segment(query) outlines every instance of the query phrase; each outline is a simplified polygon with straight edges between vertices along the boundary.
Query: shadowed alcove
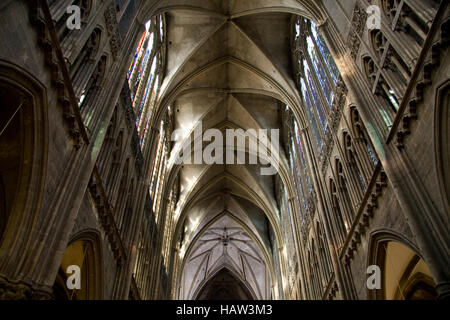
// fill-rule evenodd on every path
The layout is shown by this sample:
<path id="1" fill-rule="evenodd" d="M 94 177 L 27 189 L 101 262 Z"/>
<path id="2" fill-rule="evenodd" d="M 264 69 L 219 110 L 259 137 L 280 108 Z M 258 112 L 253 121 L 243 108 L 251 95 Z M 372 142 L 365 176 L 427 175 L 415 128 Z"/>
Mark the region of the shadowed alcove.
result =
<path id="1" fill-rule="evenodd" d="M 239 280 L 228 270 L 224 268 L 217 273 L 213 278 L 209 280 L 201 290 L 196 300 L 254 300 L 250 292 L 243 283 Z"/>

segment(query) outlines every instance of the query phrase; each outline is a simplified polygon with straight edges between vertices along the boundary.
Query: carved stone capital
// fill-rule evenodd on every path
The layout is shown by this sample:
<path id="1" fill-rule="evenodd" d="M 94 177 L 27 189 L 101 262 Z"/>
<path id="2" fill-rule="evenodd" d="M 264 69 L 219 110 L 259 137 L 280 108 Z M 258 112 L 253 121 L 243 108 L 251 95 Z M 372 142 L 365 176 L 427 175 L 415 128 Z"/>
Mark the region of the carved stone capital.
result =
<path id="1" fill-rule="evenodd" d="M 29 284 L 24 281 L 19 281 L 9 280 L 5 275 L 0 275 L 0 300 L 50 300 L 54 299 L 51 288 L 37 288 Z"/>

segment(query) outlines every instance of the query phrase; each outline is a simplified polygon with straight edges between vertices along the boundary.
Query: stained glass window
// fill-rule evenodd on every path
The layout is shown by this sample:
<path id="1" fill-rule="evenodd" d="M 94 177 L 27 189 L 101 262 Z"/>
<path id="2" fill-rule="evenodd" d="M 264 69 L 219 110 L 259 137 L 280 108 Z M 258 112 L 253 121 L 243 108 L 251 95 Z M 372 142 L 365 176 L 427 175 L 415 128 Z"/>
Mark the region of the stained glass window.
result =
<path id="1" fill-rule="evenodd" d="M 327 131 L 329 122 L 328 118 L 332 108 L 335 95 L 336 85 L 340 75 L 336 65 L 322 37 L 318 32 L 315 24 L 306 19 L 298 19 L 295 25 L 296 39 L 295 45 L 297 46 L 295 51 L 297 55 L 297 59 L 300 75 L 299 84 L 302 97 L 311 126 L 311 132 L 316 140 L 319 152 L 322 150 L 322 142 Z M 299 37 L 301 30 L 305 30 L 305 37 Z"/>
<path id="2" fill-rule="evenodd" d="M 325 62 L 335 85 L 336 85 L 340 74 L 336 64 L 323 38 L 318 32 L 316 25 L 312 22 L 311 23 L 311 32 Z"/>
<path id="3" fill-rule="evenodd" d="M 331 108 L 334 96 L 334 92 L 326 74 L 326 69 L 325 71 L 324 66 L 320 63 L 320 59 L 317 55 L 317 53 L 312 39 L 309 35 L 307 38 L 307 45 L 308 53 L 312 61 L 313 66 L 323 90 L 326 99 L 328 103 L 328 107 Z"/>
<path id="4" fill-rule="evenodd" d="M 310 121 L 315 139 L 318 146 L 318 149 L 321 150 L 322 146 L 322 140 L 314 114 L 315 112 L 309 96 L 305 82 L 303 78 L 302 77 L 300 81 L 301 83 L 301 87 L 302 95 L 306 105 L 306 109 L 308 117 Z"/>
<path id="5" fill-rule="evenodd" d="M 304 65 L 304 70 L 307 81 L 308 87 L 311 93 L 311 97 L 316 109 L 323 132 L 325 132 L 327 127 L 328 123 L 322 102 L 319 95 L 316 87 L 313 81 L 313 75 L 310 70 L 308 63 L 305 60 Z"/>
<path id="6" fill-rule="evenodd" d="M 132 102 L 136 117 L 135 121 L 141 147 L 144 148 L 153 109 L 161 84 L 161 80 L 159 73 L 162 62 L 162 56 L 161 51 L 163 46 L 160 45 L 163 38 L 164 29 L 162 16 L 158 16 L 149 21 L 146 25 L 146 29 L 138 44 L 136 51 L 127 74 L 127 77 L 130 89 Z"/>
<path id="7" fill-rule="evenodd" d="M 300 129 L 296 120 L 292 118 L 290 128 L 291 128 L 288 152 L 288 157 L 292 175 L 294 178 L 294 185 L 296 192 L 296 197 L 299 204 L 301 217 L 300 218 L 303 223 L 305 221 L 307 213 L 311 211 L 311 199 L 314 193 L 314 188 L 311 180 L 312 178 L 309 167 L 303 138 L 301 134 Z"/>

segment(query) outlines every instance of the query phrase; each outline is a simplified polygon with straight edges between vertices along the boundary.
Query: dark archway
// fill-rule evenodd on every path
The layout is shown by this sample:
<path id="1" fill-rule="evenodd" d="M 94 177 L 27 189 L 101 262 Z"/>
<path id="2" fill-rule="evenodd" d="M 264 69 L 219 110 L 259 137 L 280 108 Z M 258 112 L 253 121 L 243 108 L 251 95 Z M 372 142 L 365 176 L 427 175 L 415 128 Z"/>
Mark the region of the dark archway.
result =
<path id="1" fill-rule="evenodd" d="M 212 278 L 206 283 L 198 295 L 197 300 L 254 300 L 250 292 L 244 284 L 238 279 L 227 269 L 222 269 Z"/>
<path id="2" fill-rule="evenodd" d="M 103 299 L 103 269 L 102 256 L 103 256 L 99 234 L 93 230 L 87 230 L 79 234 L 72 239 L 64 254 L 53 288 L 54 297 L 58 300 L 94 300 Z M 67 289 L 67 283 L 68 275 L 66 272 L 71 265 L 79 266 L 81 272 L 80 289 Z"/>
<path id="3" fill-rule="evenodd" d="M 23 152 L 23 113 L 22 108 L 25 103 L 24 98 L 18 90 L 5 83 L 0 82 L 0 100 L 2 103 L 2 108 L 0 108 L 0 239 L 6 227 L 7 222 L 14 203 L 22 164 Z"/>

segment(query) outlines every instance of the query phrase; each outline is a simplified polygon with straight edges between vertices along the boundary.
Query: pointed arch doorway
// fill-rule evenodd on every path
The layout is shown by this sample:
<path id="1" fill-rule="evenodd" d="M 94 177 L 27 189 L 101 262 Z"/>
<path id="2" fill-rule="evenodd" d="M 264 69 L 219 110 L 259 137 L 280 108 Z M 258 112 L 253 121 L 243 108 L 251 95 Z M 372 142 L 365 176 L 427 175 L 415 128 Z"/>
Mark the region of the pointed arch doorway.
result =
<path id="1" fill-rule="evenodd" d="M 235 276 L 231 271 L 226 268 L 223 268 L 203 286 L 195 300 L 255 300 L 255 299 L 251 292 L 244 283 Z"/>

